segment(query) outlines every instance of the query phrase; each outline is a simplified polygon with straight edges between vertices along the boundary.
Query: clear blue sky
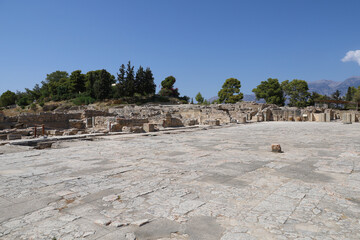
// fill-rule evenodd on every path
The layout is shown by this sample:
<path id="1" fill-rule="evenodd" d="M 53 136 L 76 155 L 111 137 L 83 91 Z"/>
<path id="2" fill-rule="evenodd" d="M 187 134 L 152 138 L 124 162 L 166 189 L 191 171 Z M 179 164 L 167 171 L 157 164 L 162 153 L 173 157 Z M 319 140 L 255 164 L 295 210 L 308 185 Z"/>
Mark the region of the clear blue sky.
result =
<path id="1" fill-rule="evenodd" d="M 242 85 L 241 92 L 248 93 L 262 81 L 270 77 L 277 78 L 281 81 L 295 78 L 310 81 L 325 79 L 341 81 L 351 76 L 360 76 L 360 67 L 354 55 L 351 62 L 341 62 L 348 51 L 360 50 L 359 12 L 360 0 L 262 0 L 232 0 L 215 1 L 207 0 L 130 0 L 126 1 L 116 0 L 63 0 L 59 1 L 51 0 L 0 0 L 0 93 L 9 90 L 24 90 L 25 87 L 30 88 L 44 80 L 47 74 L 57 70 L 63 70 L 69 72 L 79 69 L 85 73 L 90 70 L 105 69 L 116 76 L 120 65 L 130 60 L 136 67 L 140 65 L 152 68 L 157 86 L 168 75 L 175 75 L 180 93 L 193 97 L 200 91 L 207 98 L 215 96 L 225 80 L 231 76 L 240 80 Z"/>

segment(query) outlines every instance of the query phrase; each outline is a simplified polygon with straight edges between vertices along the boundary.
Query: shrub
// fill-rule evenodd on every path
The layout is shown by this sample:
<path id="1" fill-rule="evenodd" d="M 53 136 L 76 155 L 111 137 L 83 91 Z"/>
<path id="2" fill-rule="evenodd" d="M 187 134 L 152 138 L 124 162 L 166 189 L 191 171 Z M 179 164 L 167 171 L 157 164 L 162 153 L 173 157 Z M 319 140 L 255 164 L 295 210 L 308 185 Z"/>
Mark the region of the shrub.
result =
<path id="1" fill-rule="evenodd" d="M 33 102 L 30 106 L 30 109 L 34 111 L 38 110 L 37 109 L 37 105 L 34 103 Z"/>
<path id="2" fill-rule="evenodd" d="M 30 104 L 30 102 L 28 98 L 26 97 L 21 97 L 21 98 L 17 100 L 17 105 L 21 106 L 23 108 L 28 105 Z"/>
<path id="3" fill-rule="evenodd" d="M 78 96 L 78 97 L 72 100 L 72 102 L 76 105 L 86 105 L 91 104 L 95 102 L 95 99 L 89 96 Z"/>

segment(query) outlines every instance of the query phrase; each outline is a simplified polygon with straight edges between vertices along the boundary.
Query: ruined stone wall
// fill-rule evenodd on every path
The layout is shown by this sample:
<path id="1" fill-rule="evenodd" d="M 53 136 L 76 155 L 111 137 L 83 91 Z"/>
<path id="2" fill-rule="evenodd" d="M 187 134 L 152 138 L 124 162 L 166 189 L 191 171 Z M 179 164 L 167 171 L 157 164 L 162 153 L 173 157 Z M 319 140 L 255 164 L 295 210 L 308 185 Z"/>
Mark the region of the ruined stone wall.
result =
<path id="1" fill-rule="evenodd" d="M 201 124 L 209 124 L 209 122 L 217 121 L 221 124 L 269 121 L 312 121 L 327 122 L 334 121 L 359 122 L 360 114 L 358 111 L 348 111 L 310 107 L 302 109 L 287 107 L 278 107 L 275 105 L 264 104 L 252 102 L 240 102 L 242 103 L 230 104 L 194 105 L 193 104 L 173 105 L 146 105 L 142 106 L 130 105 L 124 105 L 112 108 L 102 111 L 84 107 L 61 112 L 45 112 L 37 114 L 24 114 L 13 117 L 6 117 L 0 111 L 0 129 L 35 127 L 34 126 L 44 124 L 47 129 L 67 129 L 71 128 L 88 129 L 114 129 L 119 132 L 124 127 L 139 127 L 145 124 L 152 124 L 158 127 L 170 127 L 189 126 Z"/>
<path id="2" fill-rule="evenodd" d="M 81 119 L 81 113 L 57 113 L 47 112 L 43 112 L 38 114 L 23 114 L 18 116 L 12 117 L 4 117 L 0 119 L 0 127 L 7 128 L 15 127 L 20 126 L 24 128 L 44 124 L 48 128 L 64 129 L 69 128 L 69 119 Z"/>

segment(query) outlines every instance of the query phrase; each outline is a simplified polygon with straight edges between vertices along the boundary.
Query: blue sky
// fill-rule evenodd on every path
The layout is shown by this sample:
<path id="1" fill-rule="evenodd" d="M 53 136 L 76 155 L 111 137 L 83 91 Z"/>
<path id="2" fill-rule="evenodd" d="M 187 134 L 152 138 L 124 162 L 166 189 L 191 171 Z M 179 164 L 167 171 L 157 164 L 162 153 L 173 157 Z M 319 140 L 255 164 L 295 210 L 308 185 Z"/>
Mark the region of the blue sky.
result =
<path id="1" fill-rule="evenodd" d="M 0 94 L 8 89 L 14 91 L 32 87 L 46 78 L 46 74 L 59 70 L 70 72 L 79 69 L 85 73 L 90 70 L 105 69 L 114 75 L 118 72 L 119 66 L 129 60 L 137 67 L 140 65 L 152 68 L 157 86 L 166 76 L 173 75 L 177 80 L 175 86 L 179 88 L 180 93 L 193 97 L 200 91 L 207 99 L 216 95 L 226 78 L 233 77 L 239 79 L 242 85 L 241 92 L 248 93 L 262 81 L 270 77 L 277 78 L 281 81 L 294 78 L 312 81 L 323 79 L 341 81 L 351 76 L 360 76 L 360 47 L 359 15 L 360 1 L 310 0 L 250 0 L 246 1 L 236 0 L 213 1 L 209 0 L 131 0 L 127 1 L 115 0 L 64 0 L 60 1 L 38 0 L 0 0 Z M 341 61 L 350 50 L 349 56 Z"/>

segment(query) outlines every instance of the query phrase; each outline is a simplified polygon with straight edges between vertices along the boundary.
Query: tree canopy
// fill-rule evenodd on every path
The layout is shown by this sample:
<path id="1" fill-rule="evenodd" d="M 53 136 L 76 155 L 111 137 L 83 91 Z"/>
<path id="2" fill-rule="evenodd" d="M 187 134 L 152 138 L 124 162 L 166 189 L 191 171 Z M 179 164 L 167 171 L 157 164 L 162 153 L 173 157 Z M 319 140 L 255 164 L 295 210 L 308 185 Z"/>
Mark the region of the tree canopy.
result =
<path id="1" fill-rule="evenodd" d="M 285 105 L 285 100 L 283 91 L 278 79 L 268 78 L 267 81 L 262 81 L 257 87 L 252 90 L 255 94 L 257 100 L 263 99 L 269 104 L 275 104 L 281 106 Z"/>
<path id="2" fill-rule="evenodd" d="M 289 98 L 289 106 L 301 107 L 305 107 L 309 105 L 309 102 L 311 94 L 307 91 L 309 90 L 307 82 L 303 80 L 301 80 L 295 79 L 291 81 L 287 80 L 282 82 L 281 86 L 285 94 L 285 96 Z"/>
<path id="3" fill-rule="evenodd" d="M 16 100 L 16 94 L 14 92 L 7 90 L 9 91 L 4 92 L 0 97 L 0 106 L 4 107 L 15 104 Z"/>
<path id="4" fill-rule="evenodd" d="M 179 93 L 177 88 L 174 89 L 174 85 L 176 81 L 176 78 L 173 76 L 169 76 L 165 78 L 161 83 L 162 88 L 161 89 L 159 92 L 160 97 L 161 96 L 168 97 L 179 97 L 180 94 Z"/>
<path id="5" fill-rule="evenodd" d="M 204 101 L 204 99 L 200 92 L 195 96 L 195 100 L 200 104 L 202 104 Z"/>
<path id="6" fill-rule="evenodd" d="M 235 103 L 241 101 L 243 98 L 243 93 L 240 92 L 241 85 L 240 81 L 235 78 L 228 78 L 230 79 L 226 79 L 223 85 L 221 90 L 218 93 L 218 102 L 221 103 Z"/>
<path id="7" fill-rule="evenodd" d="M 155 80 L 152 71 L 149 67 L 144 68 L 140 65 L 136 71 L 129 60 L 127 65 L 121 64 L 116 78 L 105 69 L 90 71 L 84 73 L 80 70 L 73 71 L 70 75 L 65 71 L 58 70 L 51 73 L 47 74 L 45 79 L 40 84 L 36 84 L 33 89 L 26 88 L 25 91 L 13 93 L 10 95 L 8 91 L 2 95 L 4 99 L 2 105 L 10 105 L 15 103 L 20 106 L 23 107 L 33 103 L 42 105 L 46 102 L 51 101 L 55 101 L 70 100 L 74 103 L 85 104 L 92 103 L 97 100 L 114 99 L 121 100 L 118 102 L 142 104 L 150 101 L 159 102 L 168 102 L 170 97 L 178 99 L 171 99 L 170 101 L 175 101 L 184 103 L 188 103 L 190 98 L 186 96 L 180 97 L 178 89 L 173 87 L 176 80 L 174 76 L 166 77 L 162 84 L 162 88 L 159 95 L 155 94 L 156 88 Z"/>

